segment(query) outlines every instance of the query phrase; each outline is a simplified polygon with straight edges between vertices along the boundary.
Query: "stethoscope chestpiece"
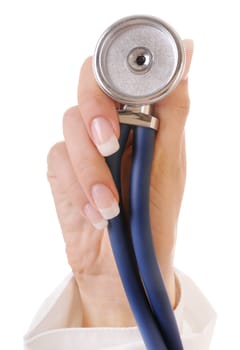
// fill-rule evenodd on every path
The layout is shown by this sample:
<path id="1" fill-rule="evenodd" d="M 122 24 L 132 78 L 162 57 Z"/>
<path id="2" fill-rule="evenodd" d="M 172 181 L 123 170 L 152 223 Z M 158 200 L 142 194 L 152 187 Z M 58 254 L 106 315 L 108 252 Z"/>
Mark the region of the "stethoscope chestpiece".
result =
<path id="1" fill-rule="evenodd" d="M 112 98 L 124 105 L 131 106 L 140 106 L 153 104 L 163 98 L 173 90 L 181 79 L 185 63 L 185 54 L 183 45 L 180 38 L 173 28 L 163 21 L 154 17 L 141 15 L 123 18 L 112 25 L 103 33 L 98 42 L 95 52 L 93 61 L 95 77 L 99 85 L 104 92 Z"/>

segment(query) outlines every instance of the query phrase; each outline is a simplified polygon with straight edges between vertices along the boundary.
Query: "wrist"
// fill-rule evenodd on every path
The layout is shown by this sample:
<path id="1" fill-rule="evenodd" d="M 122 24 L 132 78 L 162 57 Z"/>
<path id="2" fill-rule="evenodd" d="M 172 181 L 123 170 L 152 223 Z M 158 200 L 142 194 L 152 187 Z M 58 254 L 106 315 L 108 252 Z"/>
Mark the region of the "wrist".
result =
<path id="1" fill-rule="evenodd" d="M 120 280 L 118 277 L 112 278 L 109 276 L 81 276 L 80 278 L 78 275 L 77 281 L 83 312 L 82 327 L 128 327 L 135 326 L 136 323 Z"/>
<path id="2" fill-rule="evenodd" d="M 180 289 L 180 285 L 173 268 L 172 267 L 171 271 L 165 272 L 167 271 L 162 272 L 162 275 L 165 286 L 169 299 L 171 305 L 173 310 L 176 308 L 179 302 L 180 298 L 180 293 L 181 295 Z"/>

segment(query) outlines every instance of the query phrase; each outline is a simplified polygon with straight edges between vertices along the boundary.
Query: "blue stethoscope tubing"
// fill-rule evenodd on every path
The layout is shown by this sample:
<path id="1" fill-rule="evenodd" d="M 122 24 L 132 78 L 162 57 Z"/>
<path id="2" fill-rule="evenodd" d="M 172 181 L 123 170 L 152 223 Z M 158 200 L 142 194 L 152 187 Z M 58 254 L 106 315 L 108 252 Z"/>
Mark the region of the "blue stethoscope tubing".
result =
<path id="1" fill-rule="evenodd" d="M 149 207 L 149 198 L 150 178 L 155 139 L 156 131 L 150 128 L 121 124 L 120 140 L 119 138 L 120 147 L 119 151 L 106 159 L 120 196 L 120 214 L 109 221 L 109 236 L 114 256 L 127 297 L 139 329 L 147 349 L 150 350 L 183 350 L 183 348 L 177 325 L 161 274 L 155 252 L 151 230 Z M 131 129 L 133 129 L 133 152 L 130 185 L 130 223 L 128 222 L 123 205 L 121 186 L 121 161 L 129 135 Z"/>

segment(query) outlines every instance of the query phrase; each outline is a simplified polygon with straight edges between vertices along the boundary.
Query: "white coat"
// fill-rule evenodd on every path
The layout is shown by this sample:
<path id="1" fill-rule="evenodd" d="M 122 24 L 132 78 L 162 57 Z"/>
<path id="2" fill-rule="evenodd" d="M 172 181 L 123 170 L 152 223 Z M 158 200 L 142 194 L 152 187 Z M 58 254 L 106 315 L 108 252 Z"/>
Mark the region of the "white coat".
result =
<path id="1" fill-rule="evenodd" d="M 24 349 L 27 350 L 144 350 L 145 348 L 137 327 L 117 328 L 85 328 L 81 327 L 81 303 L 80 296 L 76 283 L 72 274 L 67 277 L 53 293 L 44 303 L 35 317 L 24 339 Z M 181 299 L 175 311 L 174 311 L 182 339 L 184 350 L 205 350 L 209 349 L 214 327 L 216 320 L 216 314 L 202 293 L 189 277 L 178 271 L 177 274 L 181 288 Z"/>

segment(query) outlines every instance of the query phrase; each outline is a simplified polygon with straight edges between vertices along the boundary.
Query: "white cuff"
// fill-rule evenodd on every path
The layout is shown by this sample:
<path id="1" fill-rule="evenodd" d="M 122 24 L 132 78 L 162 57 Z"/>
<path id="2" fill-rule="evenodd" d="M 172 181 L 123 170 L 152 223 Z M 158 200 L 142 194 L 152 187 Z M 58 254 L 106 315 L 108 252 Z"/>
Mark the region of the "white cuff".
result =
<path id="1" fill-rule="evenodd" d="M 44 303 L 35 317 L 24 339 L 25 350 L 50 350 L 54 349 L 63 350 L 70 350 L 106 349 L 110 350 L 115 349 L 121 350 L 124 349 L 139 350 L 145 348 L 139 333 L 137 327 L 117 328 L 82 328 L 82 307 L 78 287 L 72 274 L 70 274 L 49 297 Z M 176 269 L 176 274 L 181 286 L 181 297 L 178 306 L 174 311 L 185 350 L 208 350 L 210 345 L 211 340 L 216 319 L 216 314 L 207 300 L 192 280 L 181 272 Z"/>

